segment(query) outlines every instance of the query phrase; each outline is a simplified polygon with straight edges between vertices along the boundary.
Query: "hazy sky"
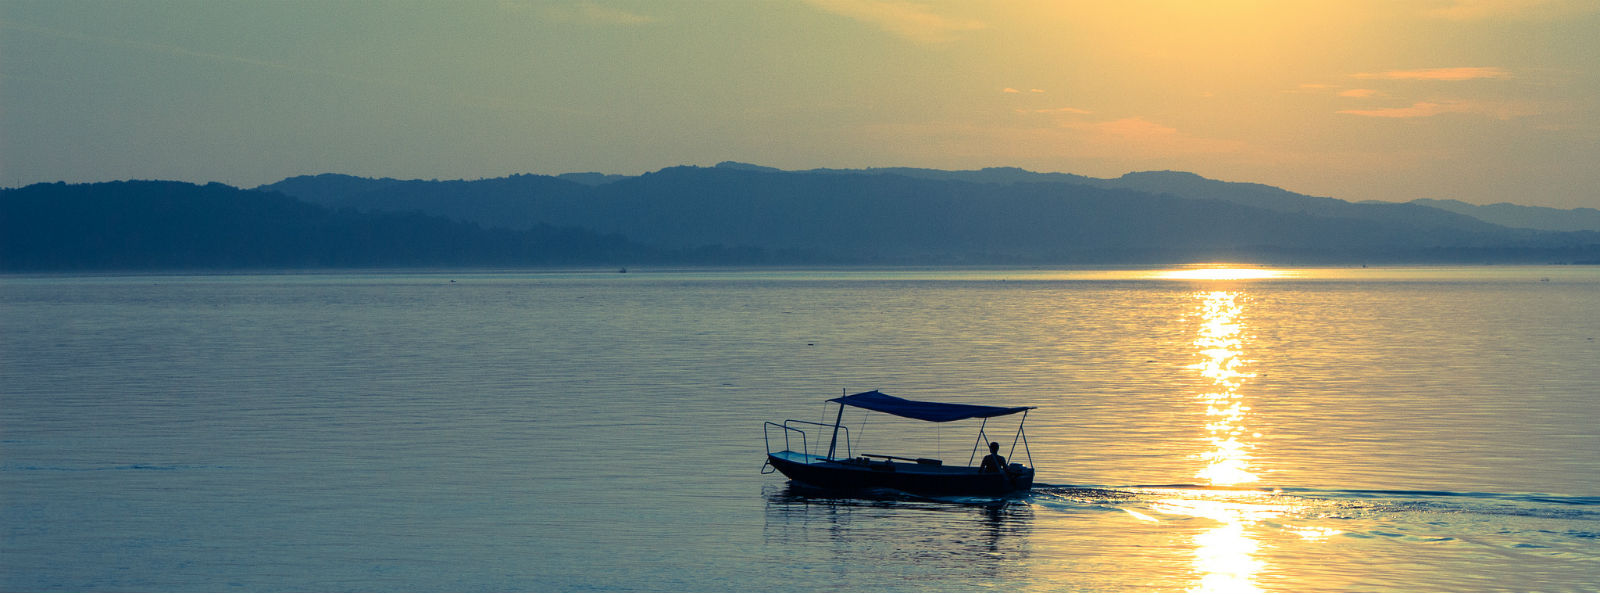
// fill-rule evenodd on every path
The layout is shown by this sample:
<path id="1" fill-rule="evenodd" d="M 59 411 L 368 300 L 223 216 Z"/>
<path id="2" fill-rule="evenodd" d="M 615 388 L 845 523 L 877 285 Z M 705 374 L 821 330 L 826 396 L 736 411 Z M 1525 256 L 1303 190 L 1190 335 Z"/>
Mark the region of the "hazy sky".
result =
<path id="1" fill-rule="evenodd" d="M 737 160 L 784 168 L 909 166 L 957 169 L 1004 166 L 1112 177 L 1131 171 L 1172 169 L 1350 200 L 1434 198 L 1600 208 L 1600 0 L 1205 0 L 1070 2 L 913 2 L 894 0 L 579 2 L 0 1 L 0 185 L 140 179 L 215 181 L 246 187 L 311 173 L 450 179 L 578 171 L 636 174 L 671 166 Z"/>

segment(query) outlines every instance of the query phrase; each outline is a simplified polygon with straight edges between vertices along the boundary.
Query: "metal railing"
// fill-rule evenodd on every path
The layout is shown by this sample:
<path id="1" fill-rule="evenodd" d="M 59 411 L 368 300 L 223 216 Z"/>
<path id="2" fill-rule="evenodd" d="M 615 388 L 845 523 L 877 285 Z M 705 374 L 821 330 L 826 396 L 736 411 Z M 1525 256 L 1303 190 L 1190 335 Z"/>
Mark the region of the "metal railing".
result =
<path id="1" fill-rule="evenodd" d="M 802 448 L 800 452 L 808 457 L 814 456 L 809 449 L 809 443 L 806 432 L 802 429 L 792 426 L 790 424 L 815 426 L 830 429 L 836 427 L 835 425 L 800 420 L 788 419 L 781 424 L 774 422 L 764 422 L 763 431 L 767 452 L 772 453 L 770 434 L 770 429 L 779 427 L 783 432 L 785 451 L 792 451 L 790 439 L 791 433 L 798 434 L 802 444 Z M 838 429 L 844 434 L 847 456 L 846 458 L 852 458 L 851 442 L 848 426 L 839 425 Z"/>

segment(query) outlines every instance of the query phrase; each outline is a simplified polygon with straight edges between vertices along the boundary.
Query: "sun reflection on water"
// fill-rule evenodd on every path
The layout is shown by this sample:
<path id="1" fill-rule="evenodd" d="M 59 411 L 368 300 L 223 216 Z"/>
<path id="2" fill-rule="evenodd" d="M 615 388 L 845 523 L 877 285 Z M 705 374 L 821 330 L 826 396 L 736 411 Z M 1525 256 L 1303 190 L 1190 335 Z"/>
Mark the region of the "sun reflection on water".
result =
<path id="1" fill-rule="evenodd" d="M 1163 515 L 1214 521 L 1218 524 L 1193 536 L 1194 568 L 1199 577 L 1189 589 L 1193 592 L 1260 592 L 1257 576 L 1270 565 L 1259 557 L 1262 531 L 1280 530 L 1306 541 L 1323 541 L 1341 532 L 1330 528 L 1284 524 L 1272 519 L 1293 518 L 1300 511 L 1277 492 L 1260 491 L 1247 487 L 1261 480 L 1252 468 L 1253 452 L 1262 434 L 1248 429 L 1252 411 L 1242 387 L 1257 374 L 1249 370 L 1253 361 L 1246 358 L 1246 343 L 1250 336 L 1246 331 L 1245 308 L 1250 298 L 1242 291 L 1196 291 L 1198 323 L 1193 344 L 1197 358 L 1189 367 L 1205 381 L 1195 398 L 1204 417 L 1201 452 L 1192 456 L 1202 463 L 1195 476 L 1207 486 L 1236 489 L 1177 490 L 1151 504 L 1150 511 Z"/>
<path id="2" fill-rule="evenodd" d="M 1253 361 L 1246 358 L 1245 306 L 1250 300 L 1243 291 L 1196 291 L 1199 324 L 1193 342 L 1198 360 L 1188 366 L 1207 382 L 1196 397 L 1204 414 L 1202 452 L 1193 456 L 1202 463 L 1195 476 L 1208 486 L 1245 487 L 1261 481 L 1251 464 L 1260 432 L 1251 432 L 1248 426 L 1252 410 L 1241 388 L 1256 374 L 1249 369 Z M 1268 565 L 1256 556 L 1261 548 L 1258 538 L 1266 520 L 1293 515 L 1294 509 L 1269 493 L 1246 489 L 1242 490 L 1193 490 L 1179 492 L 1152 505 L 1152 510 L 1162 514 L 1213 520 L 1219 524 L 1194 536 L 1194 568 L 1200 577 L 1190 590 L 1194 592 L 1238 592 L 1261 591 L 1255 577 Z M 1322 541 L 1340 532 L 1332 529 L 1284 524 L 1282 530 L 1308 541 Z M 1238 278 L 1221 271 L 1208 278 Z"/>
<path id="3" fill-rule="evenodd" d="M 1243 308 L 1244 296 L 1234 291 L 1206 291 L 1196 294 L 1200 301 L 1200 324 L 1193 344 L 1198 350 L 1199 361 L 1189 366 L 1212 384 L 1197 397 L 1204 405 L 1206 451 L 1196 456 L 1205 464 L 1195 475 L 1211 486 L 1235 486 L 1257 482 L 1259 477 L 1250 470 L 1251 444 L 1246 439 L 1260 437 L 1257 433 L 1246 434 L 1246 421 L 1250 411 L 1239 390 L 1245 380 L 1255 376 L 1245 369 L 1249 361 L 1244 358 Z M 1202 576 L 1192 592 L 1237 592 L 1260 591 L 1253 578 L 1265 565 L 1254 557 L 1260 546 L 1247 530 L 1257 522 L 1281 512 L 1270 507 L 1204 500 L 1174 500 L 1158 502 L 1158 510 L 1186 513 L 1219 521 L 1222 525 L 1195 536 L 1195 568 Z M 1213 274 L 1238 275 L 1237 269 Z M 1242 278 L 1213 276 L 1200 278 Z"/>
<path id="4" fill-rule="evenodd" d="M 1180 494 L 1154 503 L 1152 509 L 1163 514 L 1204 518 L 1216 521 L 1221 524 L 1193 537 L 1195 549 L 1194 566 L 1201 576 L 1190 592 L 1261 592 L 1253 577 L 1267 566 L 1255 557 L 1260 545 L 1250 532 L 1259 522 L 1277 517 L 1287 512 L 1290 507 L 1279 504 L 1251 502 L 1262 497 L 1254 492 Z"/>
<path id="5" fill-rule="evenodd" d="M 1251 445 L 1244 440 L 1260 436 L 1256 434 L 1245 435 L 1245 420 L 1250 410 L 1241 397 L 1239 389 L 1244 380 L 1256 376 L 1244 369 L 1249 362 L 1243 358 L 1242 314 L 1244 297 L 1233 291 L 1211 291 L 1198 294 L 1202 301 L 1201 322 L 1194 345 L 1199 348 L 1200 361 L 1190 366 L 1211 382 L 1211 386 L 1197 398 L 1205 404 L 1206 439 L 1211 449 L 1197 456 L 1207 464 L 1196 475 L 1210 485 L 1231 486 L 1252 483 L 1260 478 L 1249 470 Z"/>

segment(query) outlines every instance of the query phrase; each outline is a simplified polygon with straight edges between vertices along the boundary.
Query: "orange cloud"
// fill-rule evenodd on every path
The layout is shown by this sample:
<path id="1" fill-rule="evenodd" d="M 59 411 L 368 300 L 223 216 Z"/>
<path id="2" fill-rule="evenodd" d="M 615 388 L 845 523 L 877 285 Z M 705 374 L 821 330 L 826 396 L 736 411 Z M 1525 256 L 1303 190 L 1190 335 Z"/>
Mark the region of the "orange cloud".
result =
<path id="1" fill-rule="evenodd" d="M 1380 94 L 1378 91 L 1370 89 L 1348 89 L 1338 93 L 1338 96 L 1344 97 L 1359 98 L 1373 97 Z"/>
<path id="2" fill-rule="evenodd" d="M 1361 73 L 1350 75 L 1354 78 L 1367 79 L 1460 81 L 1464 80 L 1510 78 L 1512 74 L 1503 69 L 1494 67 L 1454 67 L 1452 68 L 1442 68 L 1388 71 L 1379 73 Z"/>
<path id="3" fill-rule="evenodd" d="M 1410 118 L 1429 117 L 1445 113 L 1462 113 L 1466 111 L 1460 103 L 1449 103 L 1445 104 L 1430 102 L 1418 102 L 1409 107 L 1399 108 L 1385 108 L 1366 110 L 1341 110 L 1335 113 L 1372 117 L 1393 118 Z"/>
<path id="4" fill-rule="evenodd" d="M 1418 102 L 1409 107 L 1362 110 L 1341 110 L 1335 113 L 1369 117 L 1392 118 L 1419 118 L 1447 114 L 1470 114 L 1485 115 L 1503 120 L 1540 114 L 1541 110 L 1533 105 L 1515 102 L 1493 102 L 1448 101 L 1444 102 Z"/>
<path id="5" fill-rule="evenodd" d="M 1070 107 L 1061 107 L 1057 108 L 1049 108 L 1026 110 L 1018 110 L 1019 112 L 1024 113 L 1055 114 L 1074 114 L 1083 115 L 1092 114 L 1092 111 Z"/>
<path id="6" fill-rule="evenodd" d="M 1138 117 L 1132 117 L 1112 121 L 1102 122 L 1092 126 L 1096 131 L 1110 136 L 1126 138 L 1141 138 L 1168 137 L 1178 134 L 1178 129 L 1160 125 Z"/>

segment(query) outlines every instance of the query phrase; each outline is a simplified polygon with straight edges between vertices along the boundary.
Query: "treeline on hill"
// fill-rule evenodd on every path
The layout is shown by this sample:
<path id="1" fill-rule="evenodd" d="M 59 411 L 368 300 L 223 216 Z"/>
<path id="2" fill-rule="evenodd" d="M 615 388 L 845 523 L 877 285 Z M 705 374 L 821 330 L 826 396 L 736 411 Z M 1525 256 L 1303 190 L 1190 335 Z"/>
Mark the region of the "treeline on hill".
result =
<path id="1" fill-rule="evenodd" d="M 652 255 L 648 251 L 617 236 L 543 225 L 522 230 L 496 229 L 415 213 L 358 213 L 352 210 L 332 210 L 274 193 L 243 190 L 220 184 L 198 185 L 176 182 L 132 181 L 89 184 L 41 184 L 0 191 L 0 271 L 200 269 L 327 268 L 486 266 L 530 266 L 560 264 L 609 264 Z"/>

